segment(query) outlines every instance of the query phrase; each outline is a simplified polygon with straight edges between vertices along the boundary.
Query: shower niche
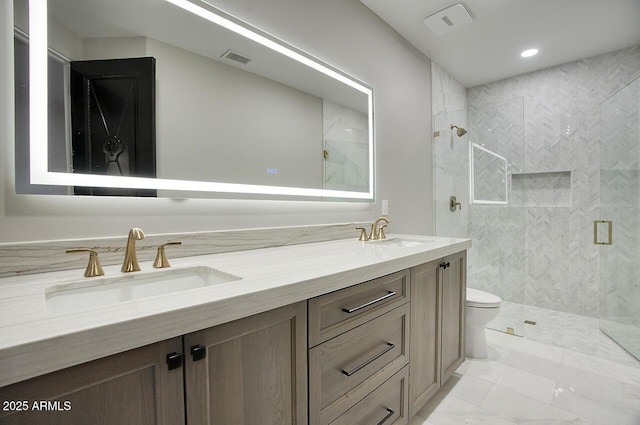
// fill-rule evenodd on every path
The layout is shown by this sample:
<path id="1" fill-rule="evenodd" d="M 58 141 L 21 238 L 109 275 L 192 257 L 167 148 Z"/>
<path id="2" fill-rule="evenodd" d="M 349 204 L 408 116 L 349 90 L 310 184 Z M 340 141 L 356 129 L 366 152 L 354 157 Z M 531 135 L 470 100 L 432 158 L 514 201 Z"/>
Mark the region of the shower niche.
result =
<path id="1" fill-rule="evenodd" d="M 512 174 L 512 205 L 523 207 L 572 207 L 572 182 L 573 173 L 569 170 L 563 171 L 525 172 L 517 172 Z"/>

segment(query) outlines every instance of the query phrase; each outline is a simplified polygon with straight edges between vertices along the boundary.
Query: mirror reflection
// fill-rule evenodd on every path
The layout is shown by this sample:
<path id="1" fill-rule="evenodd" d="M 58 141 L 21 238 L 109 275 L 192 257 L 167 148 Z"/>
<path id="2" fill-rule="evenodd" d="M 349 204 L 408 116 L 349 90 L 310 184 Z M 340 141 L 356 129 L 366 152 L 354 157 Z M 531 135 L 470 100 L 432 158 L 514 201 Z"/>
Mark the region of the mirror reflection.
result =
<path id="1" fill-rule="evenodd" d="M 48 171 L 179 180 L 364 193 L 370 193 L 372 176 L 370 89 L 337 71 L 331 76 L 222 27 L 163 0 L 118 0 L 106 2 L 97 0 L 48 0 L 49 100 Z M 16 0 L 16 102 L 26 105 L 16 111 L 17 123 L 26 121 L 27 107 L 28 43 L 27 0 Z M 176 192 L 151 189 L 115 189 L 76 186 L 57 190 L 26 185 L 23 192 L 156 196 L 176 196 Z M 28 156 L 18 157 L 22 147 L 17 152 L 16 162 L 28 163 Z"/>

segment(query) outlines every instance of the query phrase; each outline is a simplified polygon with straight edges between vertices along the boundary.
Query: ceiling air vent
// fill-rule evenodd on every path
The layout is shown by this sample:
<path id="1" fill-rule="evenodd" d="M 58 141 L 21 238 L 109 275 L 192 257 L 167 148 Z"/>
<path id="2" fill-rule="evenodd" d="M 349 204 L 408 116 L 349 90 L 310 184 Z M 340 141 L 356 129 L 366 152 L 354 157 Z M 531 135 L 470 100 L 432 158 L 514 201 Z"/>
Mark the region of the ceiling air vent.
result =
<path id="1" fill-rule="evenodd" d="M 471 23 L 473 19 L 463 4 L 458 3 L 430 15 L 424 19 L 424 24 L 433 32 L 437 35 L 442 35 L 449 32 Z"/>
<path id="2" fill-rule="evenodd" d="M 221 58 L 238 63 L 245 65 L 251 61 L 252 59 L 249 58 L 239 53 L 232 50 L 227 50 L 221 57 Z"/>

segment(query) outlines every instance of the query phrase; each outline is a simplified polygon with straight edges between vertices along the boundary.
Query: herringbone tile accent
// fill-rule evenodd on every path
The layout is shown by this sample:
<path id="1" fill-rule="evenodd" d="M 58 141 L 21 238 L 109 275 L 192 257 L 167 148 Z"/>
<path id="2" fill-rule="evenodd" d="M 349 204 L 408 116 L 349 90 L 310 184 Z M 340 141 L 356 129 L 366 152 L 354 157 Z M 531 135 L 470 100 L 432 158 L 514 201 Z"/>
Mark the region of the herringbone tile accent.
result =
<path id="1" fill-rule="evenodd" d="M 637 270 L 640 258 L 638 213 L 639 177 L 638 93 L 632 90 L 617 92 L 640 76 L 640 45 L 627 49 L 472 88 L 467 90 L 469 133 L 470 140 L 508 158 L 513 172 L 571 172 L 570 199 L 566 202 L 566 179 L 538 179 L 540 196 L 548 197 L 546 202 L 529 198 L 536 178 L 530 179 L 512 192 L 512 205 L 507 207 L 474 205 L 470 213 L 469 234 L 475 244 L 469 255 L 469 286 L 493 292 L 508 301 L 585 316 L 596 317 L 617 305 L 626 316 L 640 317 L 640 274 Z M 592 243 L 593 221 L 602 218 L 615 220 L 614 248 L 597 246 Z M 607 107 L 607 102 L 615 102 L 618 107 Z M 615 93 L 618 99 L 607 101 Z M 561 194 L 564 202 L 556 202 Z"/>

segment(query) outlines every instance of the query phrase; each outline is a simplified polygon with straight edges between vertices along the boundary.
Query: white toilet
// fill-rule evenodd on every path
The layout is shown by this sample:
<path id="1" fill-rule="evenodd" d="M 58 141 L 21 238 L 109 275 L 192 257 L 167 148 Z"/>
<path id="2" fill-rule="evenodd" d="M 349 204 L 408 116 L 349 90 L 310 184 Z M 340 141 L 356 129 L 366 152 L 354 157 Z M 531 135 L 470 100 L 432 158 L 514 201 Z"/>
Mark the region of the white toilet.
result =
<path id="1" fill-rule="evenodd" d="M 497 317 L 501 303 L 501 298 L 493 294 L 467 287 L 466 294 L 466 356 L 474 358 L 486 358 L 488 355 L 486 344 L 485 327 L 490 321 Z"/>

